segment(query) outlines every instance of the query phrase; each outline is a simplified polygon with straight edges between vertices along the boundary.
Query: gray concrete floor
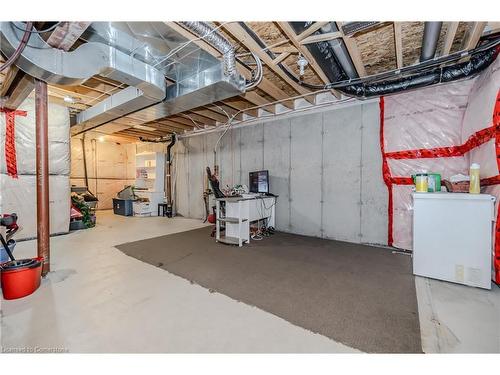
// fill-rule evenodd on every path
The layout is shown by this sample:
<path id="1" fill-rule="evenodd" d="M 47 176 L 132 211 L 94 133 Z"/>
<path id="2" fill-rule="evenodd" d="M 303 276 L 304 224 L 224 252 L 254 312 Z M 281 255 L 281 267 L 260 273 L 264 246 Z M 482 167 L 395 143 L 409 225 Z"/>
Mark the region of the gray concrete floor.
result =
<path id="1" fill-rule="evenodd" d="M 294 325 L 274 315 L 208 290 L 160 269 L 128 257 L 113 247 L 118 244 L 196 228 L 204 225 L 200 221 L 181 218 L 127 218 L 114 215 L 110 212 L 99 212 L 97 228 L 51 238 L 52 272 L 42 282 L 40 289 L 32 295 L 19 300 L 9 301 L 1 300 L 1 317 L 0 342 L 4 351 L 10 348 L 61 348 L 70 352 L 357 352 L 357 350 Z M 491 292 L 417 277 L 416 282 L 424 352 L 500 352 L 500 290 L 496 285 Z M 18 243 L 15 252 L 18 258 L 34 256 L 36 251 L 35 240 Z"/>

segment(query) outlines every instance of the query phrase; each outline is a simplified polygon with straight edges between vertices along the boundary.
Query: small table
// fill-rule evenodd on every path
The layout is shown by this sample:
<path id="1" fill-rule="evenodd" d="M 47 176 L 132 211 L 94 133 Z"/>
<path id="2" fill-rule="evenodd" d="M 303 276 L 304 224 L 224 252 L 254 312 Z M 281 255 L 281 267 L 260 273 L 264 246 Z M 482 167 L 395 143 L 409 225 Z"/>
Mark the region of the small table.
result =
<path id="1" fill-rule="evenodd" d="M 158 216 L 160 216 L 160 208 L 162 209 L 162 214 L 161 216 L 167 216 L 167 213 L 168 203 L 158 203 Z"/>
<path id="2" fill-rule="evenodd" d="M 241 197 L 228 197 L 216 199 L 216 241 L 241 246 L 250 242 L 250 223 L 256 221 L 265 219 L 268 227 L 275 227 L 275 207 L 278 196 L 263 196 L 253 195 L 245 196 Z M 221 216 L 221 202 L 225 202 L 225 217 Z M 221 237 L 220 224 L 225 223 L 225 235 Z"/>

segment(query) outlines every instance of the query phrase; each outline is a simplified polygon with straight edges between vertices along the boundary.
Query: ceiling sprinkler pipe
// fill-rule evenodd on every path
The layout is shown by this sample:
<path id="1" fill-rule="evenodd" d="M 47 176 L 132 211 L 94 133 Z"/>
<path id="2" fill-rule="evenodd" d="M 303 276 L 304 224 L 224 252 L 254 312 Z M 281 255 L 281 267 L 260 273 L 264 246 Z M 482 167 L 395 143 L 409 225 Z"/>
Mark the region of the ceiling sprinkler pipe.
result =
<path id="1" fill-rule="evenodd" d="M 223 53 L 224 65 L 224 71 L 226 75 L 231 76 L 236 73 L 235 52 L 233 45 L 212 26 L 206 22 L 194 21 L 179 22 L 180 24 L 206 41 L 222 53 Z"/>
<path id="2" fill-rule="evenodd" d="M 424 31 L 421 50 L 420 61 L 421 62 L 433 59 L 435 55 L 437 47 L 438 40 L 441 32 L 442 22 L 425 22 Z"/>

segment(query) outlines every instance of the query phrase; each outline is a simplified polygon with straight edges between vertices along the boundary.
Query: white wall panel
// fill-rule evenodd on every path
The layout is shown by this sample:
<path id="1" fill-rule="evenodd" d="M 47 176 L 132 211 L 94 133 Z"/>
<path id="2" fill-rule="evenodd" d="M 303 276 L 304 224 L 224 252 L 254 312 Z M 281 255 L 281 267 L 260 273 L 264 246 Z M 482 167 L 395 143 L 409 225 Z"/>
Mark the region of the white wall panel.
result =
<path id="1" fill-rule="evenodd" d="M 249 172 L 256 171 L 264 169 L 263 156 L 264 132 L 262 124 L 257 124 L 251 127 L 244 127 L 240 129 L 241 167 L 241 183 L 248 186 L 249 182 Z"/>
<path id="2" fill-rule="evenodd" d="M 290 189 L 291 208 L 290 213 L 290 228 L 291 232 L 301 234 L 321 237 L 321 190 L 322 178 L 321 174 L 322 156 L 322 130 L 323 122 L 321 113 L 317 113 L 306 117 L 297 117 L 291 119 L 291 160 Z"/>
<path id="3" fill-rule="evenodd" d="M 279 196 L 275 210 L 276 214 L 276 227 L 278 230 L 290 232 L 290 162 L 291 156 L 290 152 L 291 128 L 290 120 L 286 119 L 267 123 L 264 124 L 264 169 L 269 169 L 270 185 L 271 192 Z"/>
<path id="4" fill-rule="evenodd" d="M 236 154 L 233 151 L 234 148 L 235 130 L 230 129 L 227 133 L 221 140 L 219 144 L 218 153 L 218 159 L 220 179 L 222 186 L 229 185 L 231 186 L 240 181 L 239 177 L 239 173 L 236 179 L 235 172 L 235 166 L 234 162 Z M 222 133 L 216 133 L 218 139 Z M 213 162 L 210 165 L 212 168 Z M 239 159 L 239 152 L 238 154 L 238 161 Z"/>
<path id="5" fill-rule="evenodd" d="M 174 196 L 176 197 L 175 204 L 175 211 L 182 216 L 189 216 L 188 182 L 189 178 L 188 150 L 186 146 L 186 140 L 179 140 L 173 148 L 173 156 L 174 154 L 173 163 L 174 163 L 173 168 L 175 172 L 173 186 Z"/>
<path id="6" fill-rule="evenodd" d="M 361 218 L 361 241 L 365 243 L 386 244 L 387 240 L 388 214 L 388 190 L 383 180 L 382 171 L 382 156 L 380 146 L 380 132 L 379 109 L 377 102 L 376 103 L 363 104 L 362 131 L 362 159 L 361 182 L 361 199 L 362 203 Z"/>
<path id="7" fill-rule="evenodd" d="M 360 242 L 360 181 L 362 106 L 352 106 L 323 114 L 324 121 L 323 156 L 323 221 L 324 237 L 353 242 Z"/>
<path id="8" fill-rule="evenodd" d="M 205 170 L 204 137 L 190 137 L 187 144 L 189 154 L 188 152 L 189 166 L 189 181 L 188 190 L 189 208 L 188 215 L 189 217 L 201 219 L 204 215 L 203 193 L 205 184 L 204 183 Z"/>
<path id="9" fill-rule="evenodd" d="M 377 104 L 369 103 L 259 123 L 230 130 L 221 141 L 218 156 L 221 185 L 248 184 L 248 173 L 254 170 L 269 169 L 271 192 L 279 195 L 276 211 L 276 225 L 279 230 L 301 234 L 357 242 L 387 244 L 387 189 L 381 176 L 381 158 L 379 138 L 379 110 Z M 182 142 L 189 146 L 189 157 L 184 156 L 183 168 L 179 157 L 179 181 L 186 181 L 186 192 L 177 191 L 177 200 L 180 208 L 185 202 L 188 207 L 179 211 L 184 215 L 197 218 L 203 217 L 202 187 L 205 166 L 213 164 L 212 153 L 213 146 L 221 132 L 185 138 Z"/>

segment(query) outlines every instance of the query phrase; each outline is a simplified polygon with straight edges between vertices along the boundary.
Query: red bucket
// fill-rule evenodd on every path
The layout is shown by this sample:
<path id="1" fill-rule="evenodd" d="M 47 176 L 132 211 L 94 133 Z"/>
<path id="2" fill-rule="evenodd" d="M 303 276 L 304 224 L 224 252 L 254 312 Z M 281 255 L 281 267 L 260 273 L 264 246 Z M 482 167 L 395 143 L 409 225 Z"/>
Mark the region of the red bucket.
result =
<path id="1" fill-rule="evenodd" d="M 0 264 L 1 279 L 1 283 L 4 299 L 8 300 L 21 298 L 31 294 L 40 286 L 43 257 L 37 257 L 39 258 L 26 259 L 11 261 Z"/>

